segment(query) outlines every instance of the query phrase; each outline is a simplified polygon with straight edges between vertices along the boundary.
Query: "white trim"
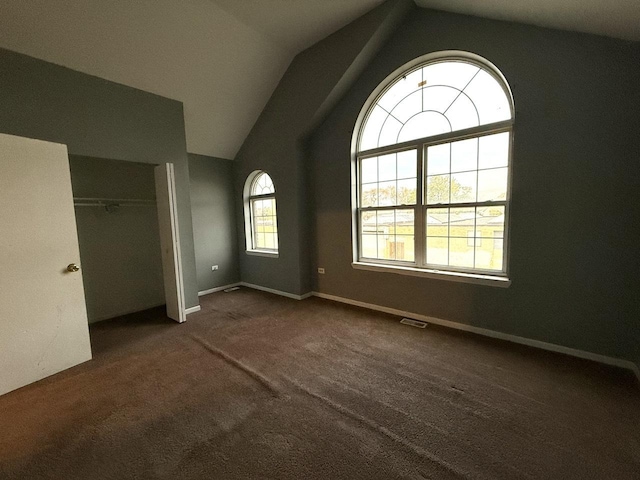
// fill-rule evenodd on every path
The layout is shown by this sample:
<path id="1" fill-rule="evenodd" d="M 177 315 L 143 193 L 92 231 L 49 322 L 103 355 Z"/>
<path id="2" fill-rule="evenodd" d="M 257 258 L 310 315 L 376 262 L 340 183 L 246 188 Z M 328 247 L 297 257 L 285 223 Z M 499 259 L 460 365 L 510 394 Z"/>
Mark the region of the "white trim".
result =
<path id="1" fill-rule="evenodd" d="M 214 293 L 230 288 L 241 285 L 241 282 L 236 282 L 238 283 L 234 283 L 218 287 L 216 287 L 206 290 L 198 292 L 198 297 Z"/>
<path id="2" fill-rule="evenodd" d="M 412 267 L 395 265 L 360 262 L 351 262 L 354 269 L 397 274 L 438 279 L 464 283 L 476 284 L 506 288 L 511 285 L 511 281 L 505 277 L 467 273 L 443 270 L 438 270 Z"/>
<path id="3" fill-rule="evenodd" d="M 495 331 L 415 313 L 359 301 L 337 296 L 318 292 L 312 292 L 313 296 L 329 300 L 365 308 L 403 317 L 407 317 L 451 328 L 524 345 L 568 355 L 601 363 L 632 370 L 640 382 L 640 368 L 635 363 L 630 361 L 589 352 L 541 341 Z"/>
<path id="4" fill-rule="evenodd" d="M 290 293 L 257 285 L 245 282 L 241 282 L 239 285 L 250 288 L 278 295 L 297 300 L 303 300 L 312 296 L 313 294 L 312 292 L 308 292 L 304 294 L 300 295 Z"/>
<path id="5" fill-rule="evenodd" d="M 197 306 L 190 307 L 185 309 L 185 315 L 189 315 L 190 314 L 195 313 L 201 310 L 201 306 L 199 305 L 195 305 Z"/>

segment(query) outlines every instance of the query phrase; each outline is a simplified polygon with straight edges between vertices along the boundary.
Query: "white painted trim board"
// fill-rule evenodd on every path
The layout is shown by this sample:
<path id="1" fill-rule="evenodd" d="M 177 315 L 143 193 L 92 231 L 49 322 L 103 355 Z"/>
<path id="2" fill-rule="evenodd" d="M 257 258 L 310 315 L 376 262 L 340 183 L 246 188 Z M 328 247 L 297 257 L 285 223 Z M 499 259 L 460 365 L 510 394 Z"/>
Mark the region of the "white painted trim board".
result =
<path id="1" fill-rule="evenodd" d="M 218 287 L 216 287 L 202 291 L 198 292 L 198 297 L 203 296 L 214 293 L 230 288 L 238 286 L 242 284 L 239 282 L 235 283 L 234 283 Z"/>
<path id="2" fill-rule="evenodd" d="M 302 295 L 298 295 L 245 282 L 225 286 L 198 293 L 203 295 L 234 286 L 242 286 L 298 300 L 303 300 L 312 296 L 399 316 L 411 318 L 458 330 L 465 331 L 488 337 L 497 339 L 576 357 L 631 370 L 640 382 L 640 366 L 631 361 L 607 356 L 528 338 L 513 335 L 424 315 L 360 301 L 314 291 Z"/>
<path id="3" fill-rule="evenodd" d="M 245 282 L 240 282 L 240 285 L 245 287 L 254 289 L 290 298 L 297 300 L 303 300 L 312 296 L 314 292 L 309 292 L 302 295 L 299 295 L 286 292 L 258 285 L 252 284 Z"/>
<path id="4" fill-rule="evenodd" d="M 495 331 L 464 324 L 388 307 L 377 305 L 319 292 L 312 292 L 313 296 L 329 300 L 400 316 L 407 317 L 463 331 L 470 332 L 484 336 L 503 340 L 532 347 L 564 354 L 601 363 L 632 370 L 640 382 L 640 367 L 631 361 L 607 356 L 550 343 Z"/>

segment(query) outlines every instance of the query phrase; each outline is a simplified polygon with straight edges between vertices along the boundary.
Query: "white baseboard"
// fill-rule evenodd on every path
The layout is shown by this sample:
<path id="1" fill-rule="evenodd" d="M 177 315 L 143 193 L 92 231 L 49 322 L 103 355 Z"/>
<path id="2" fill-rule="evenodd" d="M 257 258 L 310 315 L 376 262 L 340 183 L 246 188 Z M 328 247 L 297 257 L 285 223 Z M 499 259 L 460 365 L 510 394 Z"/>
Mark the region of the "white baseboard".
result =
<path id="1" fill-rule="evenodd" d="M 630 361 L 589 352 L 541 341 L 495 331 L 464 324 L 388 307 L 367 303 L 333 295 L 326 294 L 318 292 L 312 292 L 313 296 L 347 304 L 370 309 L 399 316 L 411 318 L 459 330 L 466 331 L 493 338 L 509 341 L 515 343 L 564 354 L 622 368 L 628 369 L 634 372 L 640 382 L 640 369 L 638 365 Z"/>
<path id="2" fill-rule="evenodd" d="M 313 294 L 313 292 L 309 292 L 302 295 L 292 294 L 287 292 L 281 291 L 258 285 L 252 284 L 245 282 L 241 282 L 239 285 L 250 288 L 290 298 L 298 300 L 302 300 L 311 297 Z"/>
<path id="3" fill-rule="evenodd" d="M 241 285 L 241 282 L 236 282 L 238 283 L 234 283 L 218 287 L 213 288 L 206 290 L 198 292 L 198 297 L 214 293 L 230 288 Z"/>
<path id="4" fill-rule="evenodd" d="M 195 313 L 201 310 L 201 306 L 199 305 L 185 309 L 185 314 L 188 315 L 194 313 Z"/>

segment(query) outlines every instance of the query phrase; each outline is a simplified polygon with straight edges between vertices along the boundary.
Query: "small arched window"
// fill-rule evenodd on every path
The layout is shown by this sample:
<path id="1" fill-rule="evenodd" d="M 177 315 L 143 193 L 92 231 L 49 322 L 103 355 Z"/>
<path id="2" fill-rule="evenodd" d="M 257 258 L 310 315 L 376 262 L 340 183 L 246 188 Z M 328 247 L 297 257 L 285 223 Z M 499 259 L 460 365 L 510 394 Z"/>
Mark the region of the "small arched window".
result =
<path id="1" fill-rule="evenodd" d="M 479 57 L 461 51 L 419 58 L 382 83 L 364 107 L 354 134 L 357 187 L 355 197 L 357 236 L 354 247 L 356 264 L 394 265 L 434 272 L 446 271 L 506 277 L 512 131 L 514 118 L 512 97 L 505 79 L 493 65 Z"/>
<path id="2" fill-rule="evenodd" d="M 249 175 L 245 184 L 245 219 L 247 243 L 247 251 L 262 252 L 274 254 L 278 252 L 278 239 L 275 188 L 272 179 L 266 172 L 257 171 Z"/>

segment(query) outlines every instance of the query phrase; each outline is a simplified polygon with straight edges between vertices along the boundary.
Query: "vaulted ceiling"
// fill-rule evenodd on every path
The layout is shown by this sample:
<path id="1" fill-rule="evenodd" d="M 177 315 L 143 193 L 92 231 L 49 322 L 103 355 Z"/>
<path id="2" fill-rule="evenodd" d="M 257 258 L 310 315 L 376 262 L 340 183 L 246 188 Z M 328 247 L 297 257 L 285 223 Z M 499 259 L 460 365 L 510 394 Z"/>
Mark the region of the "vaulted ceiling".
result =
<path id="1" fill-rule="evenodd" d="M 3 0 L 0 4 L 0 46 L 103 78 L 181 101 L 184 105 L 187 148 L 190 152 L 226 158 L 234 157 L 292 59 L 298 53 L 383 2 L 383 0 L 134 0 Z M 636 40 L 640 40 L 640 10 L 636 0 L 482 0 L 415 0 L 419 6 Z"/>

